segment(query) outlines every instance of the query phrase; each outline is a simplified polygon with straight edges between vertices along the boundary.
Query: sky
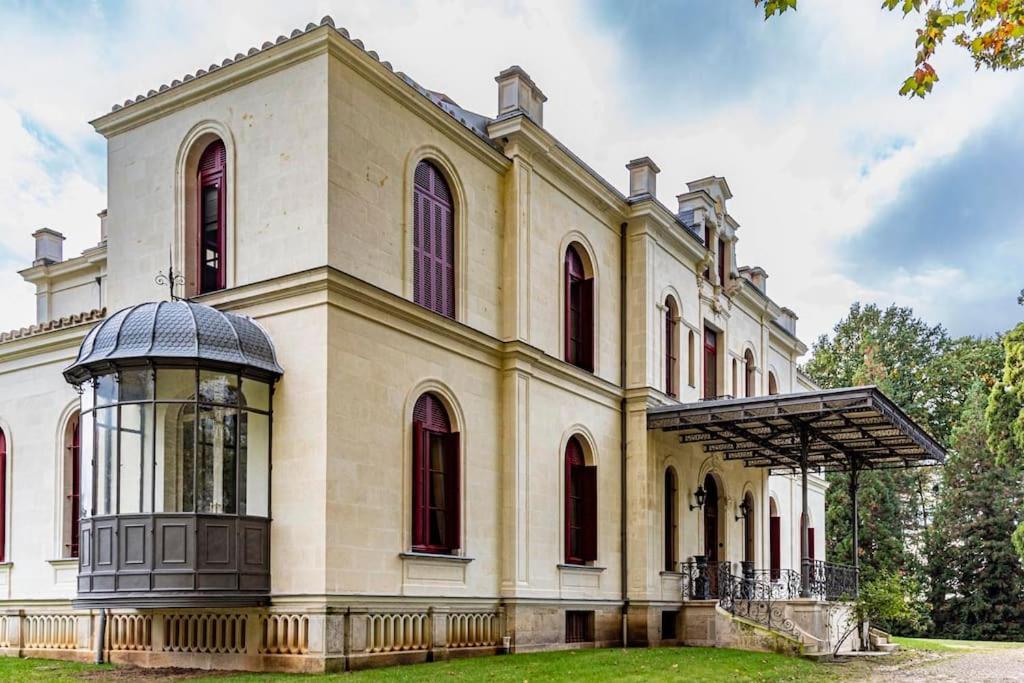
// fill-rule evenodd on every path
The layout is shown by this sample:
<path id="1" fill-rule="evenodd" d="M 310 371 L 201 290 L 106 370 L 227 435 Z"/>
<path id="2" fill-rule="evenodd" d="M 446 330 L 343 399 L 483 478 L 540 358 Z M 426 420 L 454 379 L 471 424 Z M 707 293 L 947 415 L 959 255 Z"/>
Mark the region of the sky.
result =
<path id="1" fill-rule="evenodd" d="M 1024 73 L 976 72 L 967 55 L 950 43 L 934 62 L 942 80 L 926 100 L 898 97 L 897 88 L 912 68 L 916 20 L 881 11 L 877 0 L 801 0 L 799 10 L 766 22 L 751 0 L 499 0 L 492 2 L 389 0 L 330 2 L 276 1 L 0 2 L 0 166 L 0 331 L 34 322 L 33 289 L 16 274 L 33 260 L 32 231 L 47 226 L 66 234 L 65 256 L 75 255 L 98 241 L 98 212 L 105 207 L 106 142 L 87 124 L 113 105 L 328 15 L 425 87 L 444 92 L 465 108 L 492 116 L 497 112 L 495 74 L 513 63 L 523 67 L 546 94 L 545 127 L 619 189 L 627 190 L 626 162 L 647 154 L 659 165 L 658 198 L 673 209 L 688 180 L 724 175 L 734 193 L 727 210 L 739 223 L 738 261 L 768 271 L 768 294 L 799 314 L 798 333 L 808 343 L 830 330 L 854 301 L 911 306 L 918 315 L 957 334 L 987 335 L 1007 329 L 1024 317 L 1015 297 L 1024 284 L 1024 90 Z"/>

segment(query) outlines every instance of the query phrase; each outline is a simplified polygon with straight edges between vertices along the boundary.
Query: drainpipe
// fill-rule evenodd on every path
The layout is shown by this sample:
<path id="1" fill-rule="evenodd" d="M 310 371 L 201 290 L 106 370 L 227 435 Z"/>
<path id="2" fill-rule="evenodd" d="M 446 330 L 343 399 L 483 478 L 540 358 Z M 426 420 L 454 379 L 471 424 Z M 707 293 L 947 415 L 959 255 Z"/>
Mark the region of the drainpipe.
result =
<path id="1" fill-rule="evenodd" d="M 105 638 L 107 615 L 107 609 L 101 608 L 99 612 L 99 620 L 98 631 L 96 639 L 96 647 L 94 660 L 96 664 L 100 664 L 104 663 Z"/>
<path id="2" fill-rule="evenodd" d="M 627 544 L 627 484 L 627 431 L 626 371 L 627 341 L 626 314 L 627 310 L 626 295 L 627 278 L 626 274 L 627 254 L 627 222 L 620 225 L 621 236 L 620 253 L 620 384 L 623 392 L 620 408 L 620 552 L 621 563 L 620 571 L 622 606 L 621 638 L 623 647 L 628 647 L 628 611 L 629 607 L 627 573 L 628 567 Z"/>

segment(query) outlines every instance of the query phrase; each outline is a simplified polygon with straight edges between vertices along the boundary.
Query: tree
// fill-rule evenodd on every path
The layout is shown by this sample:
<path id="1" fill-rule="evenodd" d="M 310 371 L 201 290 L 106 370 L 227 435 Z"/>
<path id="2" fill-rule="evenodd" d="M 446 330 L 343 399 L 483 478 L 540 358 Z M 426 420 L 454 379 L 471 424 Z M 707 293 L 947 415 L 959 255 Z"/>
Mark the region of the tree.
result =
<path id="1" fill-rule="evenodd" d="M 952 436 L 951 447 L 942 475 L 942 481 L 935 519 L 928 538 L 929 556 L 942 559 L 931 563 L 933 618 L 936 633 L 946 638 L 1016 640 L 1024 637 L 1024 570 L 1009 538 L 1017 525 L 1024 491 L 1019 470 L 996 458 L 988 446 L 985 414 L 989 388 L 979 380 L 970 389 Z"/>
<path id="2" fill-rule="evenodd" d="M 1024 468 L 1024 322 L 1004 336 L 1003 345 L 1005 355 L 1002 376 L 991 388 L 985 415 L 987 423 L 987 446 L 994 454 L 999 464 L 1018 469 Z M 1020 524 L 1014 534 L 1013 539 L 1020 557 L 1024 560 L 1024 523 Z"/>
<path id="3" fill-rule="evenodd" d="M 881 7 L 889 11 L 901 11 L 904 17 L 913 14 L 923 15 L 923 22 L 916 41 L 915 70 L 903 83 L 899 91 L 901 95 L 924 98 L 930 92 L 939 78 L 930 61 L 938 48 L 948 36 L 952 35 L 954 43 L 967 51 L 972 58 L 977 69 L 984 67 L 993 70 L 1015 70 L 1024 66 L 1024 0 L 882 0 Z M 766 20 L 772 17 L 797 8 L 797 0 L 754 0 L 755 7 L 763 5 Z"/>
<path id="4" fill-rule="evenodd" d="M 812 355 L 804 369 L 824 388 L 874 384 L 942 443 L 947 443 L 969 389 L 979 379 L 988 386 L 994 383 L 1002 366 L 1002 349 L 995 340 L 966 337 L 953 340 L 941 325 L 931 325 L 915 316 L 910 308 L 851 305 L 848 315 L 835 326 L 831 338 L 823 335 L 813 344 Z M 924 535 L 934 502 L 933 488 L 939 475 L 932 468 L 903 471 L 898 470 L 864 471 L 860 481 L 861 529 L 861 565 L 865 581 L 884 573 L 909 572 L 923 578 L 925 553 Z M 827 494 L 827 537 L 831 554 L 839 561 L 851 562 L 850 509 L 846 474 L 830 475 L 830 487 Z"/>

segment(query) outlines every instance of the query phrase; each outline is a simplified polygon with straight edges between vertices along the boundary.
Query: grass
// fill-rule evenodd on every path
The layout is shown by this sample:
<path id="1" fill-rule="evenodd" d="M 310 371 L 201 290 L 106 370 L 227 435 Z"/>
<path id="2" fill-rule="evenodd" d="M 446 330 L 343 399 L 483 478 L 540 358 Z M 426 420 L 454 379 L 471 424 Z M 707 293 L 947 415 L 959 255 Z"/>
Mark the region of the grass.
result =
<path id="1" fill-rule="evenodd" d="M 100 676 L 106 671 L 112 671 L 113 667 L 109 665 L 101 665 L 41 659 L 25 659 L 10 657 L 1 657 L 0 662 L 0 681 L 49 681 L 58 682 L 73 681 Z"/>
<path id="2" fill-rule="evenodd" d="M 934 639 L 899 637 L 893 637 L 892 642 L 899 644 L 902 648 L 913 650 L 923 650 L 937 652 L 964 652 L 1019 648 L 1024 647 L 1024 642 L 976 641 L 944 639 Z"/>
<path id="3" fill-rule="evenodd" d="M 188 677 L 188 681 L 207 681 L 211 683 L 256 681 L 350 681 L 354 683 L 381 681 L 486 681 L 523 683 L 529 681 L 698 681 L 717 682 L 834 680 L 837 676 L 825 666 L 806 660 L 782 655 L 710 648 L 658 648 L 654 649 L 600 649 L 535 653 L 510 656 L 484 657 L 370 670 L 355 673 L 308 676 L 281 674 L 218 674 L 204 678 Z M 101 671 L 89 665 L 41 660 L 0 658 L 0 681 L 71 681 L 80 679 L 129 681 L 133 679 L 130 670 L 120 669 Z M 137 680 L 154 679 L 140 671 Z"/>

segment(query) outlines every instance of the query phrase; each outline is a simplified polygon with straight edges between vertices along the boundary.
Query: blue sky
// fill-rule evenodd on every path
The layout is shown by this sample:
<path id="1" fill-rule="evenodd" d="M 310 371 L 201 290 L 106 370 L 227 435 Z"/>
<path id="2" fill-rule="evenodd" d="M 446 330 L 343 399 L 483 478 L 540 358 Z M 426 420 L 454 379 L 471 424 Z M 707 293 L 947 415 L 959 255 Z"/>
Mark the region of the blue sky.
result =
<path id="1" fill-rule="evenodd" d="M 799 314 L 798 331 L 807 342 L 830 329 L 853 301 L 905 304 L 957 334 L 990 334 L 1024 318 L 1015 294 L 1024 284 L 1024 167 L 1024 74 L 981 74 L 951 45 L 937 62 L 942 81 L 927 101 L 907 101 L 895 93 L 911 66 L 915 23 L 878 10 L 878 2 L 818 0 L 768 23 L 747 0 L 548 1 L 510 0 L 499 3 L 398 0 L 334 2 L 181 2 L 0 3 L 0 62 L 18 67 L 0 70 L 0 237 L 0 329 L 32 322 L 32 291 L 14 272 L 32 261 L 31 231 L 46 225 L 67 234 L 66 254 L 77 253 L 98 239 L 97 212 L 105 206 L 105 143 L 87 124 L 112 105 L 328 14 L 371 48 L 430 88 L 444 91 L 465 107 L 494 115 L 494 75 L 513 62 L 523 65 L 549 97 L 544 117 L 549 130 L 618 187 L 625 188 L 627 160 L 648 154 L 660 165 L 659 198 L 671 207 L 689 179 L 724 174 L 735 195 L 727 207 L 740 223 L 739 261 L 767 269 L 769 294 Z"/>

